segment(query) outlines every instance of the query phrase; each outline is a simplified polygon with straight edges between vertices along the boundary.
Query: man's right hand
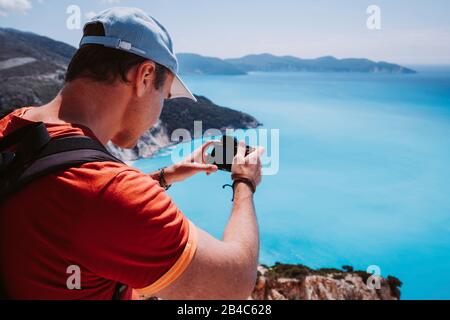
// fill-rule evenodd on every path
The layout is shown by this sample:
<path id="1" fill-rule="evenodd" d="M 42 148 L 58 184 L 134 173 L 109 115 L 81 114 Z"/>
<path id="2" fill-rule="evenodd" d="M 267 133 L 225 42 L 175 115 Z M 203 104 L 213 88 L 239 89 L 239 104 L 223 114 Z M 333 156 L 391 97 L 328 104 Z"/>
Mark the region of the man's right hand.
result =
<path id="1" fill-rule="evenodd" d="M 261 180 L 261 164 L 260 157 L 266 150 L 262 147 L 258 147 L 254 149 L 254 151 L 245 156 L 246 150 L 246 146 L 244 142 L 240 140 L 238 147 L 237 153 L 233 160 L 232 169 L 232 176 L 233 180 L 241 178 L 250 180 L 255 188 L 260 184 Z"/>
<path id="2" fill-rule="evenodd" d="M 169 285 L 154 295 L 164 299 L 196 299 L 200 300 L 209 299 L 221 300 L 226 299 L 247 299 L 251 294 L 256 282 L 259 251 L 259 233 L 255 209 L 252 196 L 249 196 L 250 191 L 244 183 L 236 185 L 234 202 L 231 216 L 224 231 L 222 240 L 217 239 L 196 226 L 197 242 L 197 249 L 192 260 L 183 273 Z M 256 187 L 261 181 L 261 163 L 259 158 L 264 152 L 264 148 L 258 148 L 245 157 L 246 145 L 241 141 L 232 168 L 232 172 L 235 179 L 250 179 Z M 217 214 L 212 206 L 211 215 Z"/>

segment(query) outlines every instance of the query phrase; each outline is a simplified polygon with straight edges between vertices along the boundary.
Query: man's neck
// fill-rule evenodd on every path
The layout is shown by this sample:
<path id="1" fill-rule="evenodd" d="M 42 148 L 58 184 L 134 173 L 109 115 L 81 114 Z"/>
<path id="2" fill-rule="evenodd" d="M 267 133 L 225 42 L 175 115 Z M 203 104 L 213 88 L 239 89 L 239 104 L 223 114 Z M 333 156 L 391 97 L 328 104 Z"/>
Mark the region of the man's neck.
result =
<path id="1" fill-rule="evenodd" d="M 79 79 L 66 84 L 59 94 L 49 103 L 41 107 L 32 109 L 24 115 L 24 118 L 34 121 L 42 121 L 48 123 L 64 123 L 81 124 L 91 129 L 98 139 L 104 144 L 111 140 L 116 135 L 120 128 L 127 97 L 126 92 L 117 87 L 108 86 L 84 79 Z"/>

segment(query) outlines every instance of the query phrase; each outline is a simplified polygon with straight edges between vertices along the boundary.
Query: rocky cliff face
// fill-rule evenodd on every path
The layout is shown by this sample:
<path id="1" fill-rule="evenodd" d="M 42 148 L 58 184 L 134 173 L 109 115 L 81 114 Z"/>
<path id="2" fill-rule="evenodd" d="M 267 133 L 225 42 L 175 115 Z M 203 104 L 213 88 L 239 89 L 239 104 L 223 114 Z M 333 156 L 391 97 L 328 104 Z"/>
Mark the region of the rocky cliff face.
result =
<path id="1" fill-rule="evenodd" d="M 261 266 L 258 269 L 258 276 L 255 288 L 250 298 L 254 300 L 396 300 L 400 299 L 400 290 L 401 282 L 397 279 L 390 276 L 386 279 L 380 278 L 380 284 L 379 289 L 370 289 L 367 285 L 367 281 L 371 275 L 364 272 L 351 270 L 347 271 L 329 269 L 313 270 L 301 265 L 289 265 L 277 264 L 273 267 Z"/>

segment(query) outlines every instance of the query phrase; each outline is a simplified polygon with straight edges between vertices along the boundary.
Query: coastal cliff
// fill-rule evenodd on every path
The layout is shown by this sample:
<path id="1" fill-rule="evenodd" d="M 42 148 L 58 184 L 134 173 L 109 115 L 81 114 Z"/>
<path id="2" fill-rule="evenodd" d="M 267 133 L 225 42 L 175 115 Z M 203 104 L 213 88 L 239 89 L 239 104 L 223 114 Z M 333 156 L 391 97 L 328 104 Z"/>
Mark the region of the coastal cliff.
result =
<path id="1" fill-rule="evenodd" d="M 314 270 L 302 265 L 295 265 L 281 264 L 277 263 L 274 267 L 269 267 L 262 265 L 258 267 L 258 275 L 255 287 L 251 295 L 250 299 L 255 300 L 400 300 L 400 293 L 401 281 L 394 277 L 380 278 L 380 284 L 379 289 L 369 289 L 366 284 L 368 279 L 371 275 L 363 271 L 353 271 L 353 268 L 346 266 L 347 270 L 329 269 L 324 269 Z"/>

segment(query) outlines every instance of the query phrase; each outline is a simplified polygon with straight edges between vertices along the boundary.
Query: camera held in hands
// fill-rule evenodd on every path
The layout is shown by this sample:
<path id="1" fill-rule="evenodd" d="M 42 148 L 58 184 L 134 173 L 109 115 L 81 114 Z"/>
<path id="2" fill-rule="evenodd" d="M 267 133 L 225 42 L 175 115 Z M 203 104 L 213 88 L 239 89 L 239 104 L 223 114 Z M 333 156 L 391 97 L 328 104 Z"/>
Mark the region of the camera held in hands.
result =
<path id="1" fill-rule="evenodd" d="M 217 166 L 219 170 L 231 172 L 233 160 L 237 153 L 239 142 L 235 137 L 227 136 L 223 135 L 220 142 L 214 143 L 214 148 L 211 153 L 206 155 L 205 160 L 206 164 L 213 164 Z M 246 146 L 246 156 L 251 153 L 255 149 L 248 146 Z"/>

